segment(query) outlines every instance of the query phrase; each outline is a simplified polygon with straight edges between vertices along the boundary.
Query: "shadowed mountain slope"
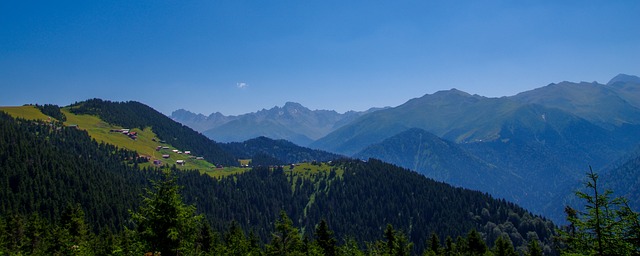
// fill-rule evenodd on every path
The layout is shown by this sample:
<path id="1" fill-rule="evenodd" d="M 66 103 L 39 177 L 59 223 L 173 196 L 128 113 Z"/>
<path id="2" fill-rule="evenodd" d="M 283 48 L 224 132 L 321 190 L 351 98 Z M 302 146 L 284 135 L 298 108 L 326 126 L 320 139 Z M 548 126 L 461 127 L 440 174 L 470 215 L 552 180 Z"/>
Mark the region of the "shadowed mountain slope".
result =
<path id="1" fill-rule="evenodd" d="M 413 128 L 389 138 L 380 143 L 370 146 L 354 156 L 362 159 L 371 158 L 376 158 L 386 162 L 393 163 L 416 171 L 430 178 L 453 185 L 490 193 L 495 196 L 513 199 L 522 197 L 527 181 L 516 174 L 497 167 L 471 154 L 457 144 L 442 139 L 421 129 Z"/>
<path id="2" fill-rule="evenodd" d="M 253 165 L 263 165 L 286 164 L 317 161 L 320 162 L 326 162 L 345 157 L 324 151 L 311 149 L 299 146 L 291 142 L 284 140 L 275 140 L 265 137 L 259 137 L 242 142 L 235 142 L 222 144 L 222 147 L 227 151 L 239 157 L 249 159 L 253 159 Z M 265 163 L 257 159 L 266 158 L 270 158 L 276 160 L 273 162 Z"/>

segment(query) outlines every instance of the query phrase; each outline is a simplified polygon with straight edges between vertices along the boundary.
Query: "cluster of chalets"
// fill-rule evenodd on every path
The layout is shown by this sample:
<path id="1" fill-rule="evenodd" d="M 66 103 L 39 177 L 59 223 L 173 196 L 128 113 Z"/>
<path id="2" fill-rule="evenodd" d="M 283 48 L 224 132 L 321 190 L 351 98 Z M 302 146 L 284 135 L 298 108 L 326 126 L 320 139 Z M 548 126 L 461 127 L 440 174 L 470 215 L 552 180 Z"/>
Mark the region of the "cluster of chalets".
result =
<path id="1" fill-rule="evenodd" d="M 116 132 L 121 133 L 125 135 L 134 140 L 138 139 L 137 138 L 137 132 L 131 131 L 129 130 L 131 129 L 111 129 L 110 132 Z"/>

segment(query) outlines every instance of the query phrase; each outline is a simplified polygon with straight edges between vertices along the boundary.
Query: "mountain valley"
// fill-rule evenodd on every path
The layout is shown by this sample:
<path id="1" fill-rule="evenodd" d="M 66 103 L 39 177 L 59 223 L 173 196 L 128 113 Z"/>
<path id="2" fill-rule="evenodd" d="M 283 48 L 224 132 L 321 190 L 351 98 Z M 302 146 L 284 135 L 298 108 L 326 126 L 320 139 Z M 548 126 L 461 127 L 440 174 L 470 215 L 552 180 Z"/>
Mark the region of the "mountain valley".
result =
<path id="1" fill-rule="evenodd" d="M 508 97 L 490 98 L 471 94 L 455 89 L 441 91 L 410 100 L 398 106 L 360 114 L 322 137 L 306 138 L 303 145 L 365 160 L 371 158 L 380 159 L 418 172 L 432 178 L 458 186 L 480 190 L 521 204 L 535 212 L 543 214 L 558 222 L 564 221 L 562 209 L 551 203 L 556 198 L 570 196 L 590 166 L 604 173 L 608 172 L 607 166 L 640 145 L 640 77 L 620 74 L 605 84 L 580 82 L 564 82 L 556 83 Z M 253 121 L 243 123 L 244 128 L 235 128 L 237 134 L 242 134 L 243 129 L 251 130 L 252 134 L 243 136 L 248 137 L 257 135 L 278 138 L 283 137 L 270 132 L 263 132 L 253 127 L 263 127 L 261 123 Z M 304 124 L 309 122 L 292 118 L 290 122 Z M 294 104 L 288 102 L 285 107 L 272 110 L 286 109 Z M 283 133 L 296 134 L 285 129 L 280 129 Z M 265 123 L 275 122 L 268 119 L 260 119 Z M 613 190 L 628 190 L 624 186 Z M 263 126 L 269 131 L 273 125 Z"/>

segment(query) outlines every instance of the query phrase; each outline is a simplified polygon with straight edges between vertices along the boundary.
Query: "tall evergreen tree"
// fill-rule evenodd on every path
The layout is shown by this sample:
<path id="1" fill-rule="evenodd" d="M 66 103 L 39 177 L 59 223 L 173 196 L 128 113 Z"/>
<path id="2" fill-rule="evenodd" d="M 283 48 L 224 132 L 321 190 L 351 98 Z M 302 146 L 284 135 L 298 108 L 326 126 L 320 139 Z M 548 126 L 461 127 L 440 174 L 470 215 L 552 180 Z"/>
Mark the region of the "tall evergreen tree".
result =
<path id="1" fill-rule="evenodd" d="M 195 246 L 198 252 L 207 253 L 209 253 L 213 251 L 215 247 L 216 239 L 217 241 L 216 236 L 208 222 L 205 221 L 203 225 L 201 226 L 197 237 Z"/>
<path id="2" fill-rule="evenodd" d="M 329 228 L 327 223 L 325 219 L 322 219 L 315 230 L 315 234 L 316 242 L 322 250 L 326 256 L 336 256 L 336 244 L 337 242 L 333 235 L 333 232 Z"/>
<path id="3" fill-rule="evenodd" d="M 543 252 L 537 239 L 531 239 L 528 244 L 527 247 L 527 252 L 524 254 L 527 256 L 543 256 Z"/>
<path id="4" fill-rule="evenodd" d="M 90 233 L 87 225 L 85 221 L 85 216 L 84 212 L 79 204 L 74 205 L 68 205 L 62 215 L 61 221 L 62 227 L 66 230 L 65 234 L 68 234 L 68 241 L 72 244 L 71 247 L 73 251 L 86 253 L 90 251 L 88 242 Z"/>
<path id="5" fill-rule="evenodd" d="M 445 239 L 444 255 L 447 256 L 455 255 L 454 254 L 455 250 L 456 252 L 455 244 L 450 236 L 447 236 Z"/>
<path id="6" fill-rule="evenodd" d="M 468 234 L 466 239 L 468 252 L 472 255 L 482 255 L 487 251 L 487 247 L 479 232 L 478 232 L 474 229 L 472 229 Z"/>
<path id="7" fill-rule="evenodd" d="M 224 236 L 225 244 L 224 254 L 229 255 L 244 255 L 248 254 L 249 250 L 249 245 L 245 233 L 236 221 L 232 221 L 230 227 L 228 231 Z"/>
<path id="8" fill-rule="evenodd" d="M 436 233 L 432 233 L 428 243 L 427 246 L 428 252 L 430 252 L 434 255 L 439 255 L 441 252 L 441 246 L 440 241 L 437 234 Z"/>
<path id="9" fill-rule="evenodd" d="M 163 255 L 178 255 L 181 251 L 193 249 L 195 237 L 202 216 L 195 214 L 195 207 L 184 204 L 179 193 L 179 188 L 176 184 L 176 178 L 167 170 L 165 172 L 162 180 L 153 182 L 153 190 L 147 190 L 147 195 L 143 199 L 143 205 L 139 208 L 138 212 L 132 214 L 132 220 L 136 226 L 135 230 L 147 249 L 152 252 L 159 252 Z"/>
<path id="10" fill-rule="evenodd" d="M 409 241 L 408 237 L 406 236 L 404 232 L 399 231 L 396 233 L 396 237 L 393 250 L 391 255 L 402 256 L 408 256 L 412 254 L 413 244 L 413 243 Z"/>
<path id="11" fill-rule="evenodd" d="M 579 198 L 586 201 L 585 211 L 581 211 L 568 207 L 565 210 L 570 225 L 560 231 L 560 240 L 567 246 L 562 250 L 566 253 L 578 253 L 598 255 L 627 255 L 640 253 L 640 246 L 632 242 L 638 237 L 633 233 L 634 227 L 638 222 L 638 214 L 630 210 L 625 203 L 625 199 L 620 197 L 612 198 L 612 191 L 606 189 L 603 193 L 598 182 L 599 176 L 590 168 L 590 172 L 587 174 L 588 180 L 585 184 L 588 192 L 577 191 L 576 194 Z"/>
<path id="12" fill-rule="evenodd" d="M 294 227 L 291 219 L 289 218 L 284 210 L 281 209 L 279 219 L 276 221 L 275 226 L 276 231 L 273 233 L 273 237 L 270 244 L 267 247 L 267 255 L 296 255 L 301 254 L 302 244 L 302 239 L 298 229 Z"/>
<path id="13" fill-rule="evenodd" d="M 386 240 L 386 244 L 387 252 L 390 256 L 393 252 L 395 243 L 396 243 L 396 232 L 391 224 L 387 224 L 387 226 L 384 233 Z"/>
<path id="14" fill-rule="evenodd" d="M 508 236 L 504 235 L 503 236 L 499 236 L 495 243 L 494 247 L 493 252 L 495 256 L 517 256 L 518 254 L 516 253 L 512 243 Z"/>
<path id="15" fill-rule="evenodd" d="M 346 238 L 343 245 L 338 247 L 337 250 L 337 254 L 341 256 L 363 256 L 365 255 L 360 249 L 358 245 L 356 240 L 352 238 Z"/>

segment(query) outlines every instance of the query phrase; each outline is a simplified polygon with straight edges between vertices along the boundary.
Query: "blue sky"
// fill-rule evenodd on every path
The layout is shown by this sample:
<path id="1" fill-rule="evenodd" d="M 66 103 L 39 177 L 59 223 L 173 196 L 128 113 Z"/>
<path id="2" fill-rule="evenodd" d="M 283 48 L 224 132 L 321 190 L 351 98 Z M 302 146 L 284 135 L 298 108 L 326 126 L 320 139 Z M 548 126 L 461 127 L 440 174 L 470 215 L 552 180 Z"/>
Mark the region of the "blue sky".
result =
<path id="1" fill-rule="evenodd" d="M 294 101 L 313 109 L 364 110 L 371 107 L 396 106 L 412 98 L 452 88 L 485 96 L 507 96 L 560 81 L 596 81 L 604 83 L 619 73 L 640 75 L 640 1 L 280 1 L 7 1 L 0 1 L 0 106 L 32 103 L 65 105 L 90 98 L 100 98 L 119 101 L 134 100 L 142 102 L 166 114 L 180 108 L 205 114 L 219 111 L 226 115 L 250 112 Z"/>

